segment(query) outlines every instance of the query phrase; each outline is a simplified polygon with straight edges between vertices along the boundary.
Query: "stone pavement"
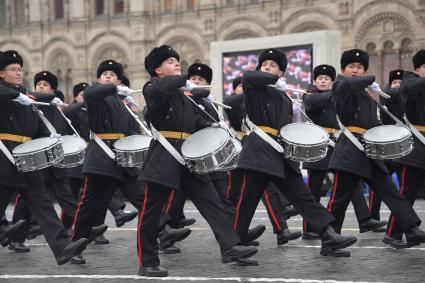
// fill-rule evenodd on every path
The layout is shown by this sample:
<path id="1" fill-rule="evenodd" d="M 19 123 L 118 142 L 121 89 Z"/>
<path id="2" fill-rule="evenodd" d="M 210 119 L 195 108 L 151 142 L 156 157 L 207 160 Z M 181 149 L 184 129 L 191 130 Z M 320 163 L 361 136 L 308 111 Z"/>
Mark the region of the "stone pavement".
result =
<path id="1" fill-rule="evenodd" d="M 188 202 L 185 208 L 186 217 L 194 217 L 198 220 L 192 227 L 192 234 L 187 239 L 177 245 L 183 250 L 181 254 L 160 256 L 162 267 L 169 269 L 170 277 L 162 279 L 137 277 L 136 220 L 120 228 L 116 228 L 112 216 L 108 214 L 107 223 L 110 228 L 105 235 L 112 242 L 108 245 L 90 245 L 84 254 L 88 264 L 78 266 L 70 264 L 57 266 L 50 251 L 42 236 L 27 242 L 31 248 L 31 253 L 17 254 L 5 248 L 0 250 L 0 282 L 98 282 L 102 283 L 117 282 L 138 282 L 142 280 L 150 283 L 159 282 L 425 282 L 424 270 L 425 262 L 425 245 L 405 250 L 396 250 L 388 247 L 382 243 L 383 233 L 371 233 L 359 234 L 354 212 L 350 205 L 343 232 L 357 236 L 359 241 L 352 247 L 348 249 L 352 254 L 351 258 L 341 258 L 323 257 L 319 255 L 320 241 L 311 241 L 297 240 L 284 246 L 278 247 L 266 212 L 261 202 L 251 226 L 261 223 L 266 224 L 267 230 L 260 240 L 259 252 L 255 257 L 261 265 L 255 267 L 241 267 L 233 264 L 225 265 L 221 263 L 219 249 L 211 231 L 192 204 Z M 301 230 L 302 220 L 298 215 L 289 221 L 290 230 Z M 425 219 L 425 201 L 421 200 L 414 205 L 421 219 Z M 388 210 L 384 205 L 380 213 L 384 220 L 390 216 Z M 7 212 L 8 219 L 11 219 L 11 206 Z M 132 209 L 131 204 L 126 209 Z"/>

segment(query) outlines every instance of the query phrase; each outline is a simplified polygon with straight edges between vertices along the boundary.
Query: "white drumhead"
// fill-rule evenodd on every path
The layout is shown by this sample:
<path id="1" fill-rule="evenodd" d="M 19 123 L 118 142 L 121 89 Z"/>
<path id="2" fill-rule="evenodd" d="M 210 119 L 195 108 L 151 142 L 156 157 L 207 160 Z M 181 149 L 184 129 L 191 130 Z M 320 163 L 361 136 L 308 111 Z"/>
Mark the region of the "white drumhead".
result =
<path id="1" fill-rule="evenodd" d="M 292 143 L 298 144 L 309 145 L 313 145 L 322 143 L 326 142 L 329 138 L 328 133 L 321 127 L 314 124 L 306 123 L 291 123 L 281 128 L 280 132 L 280 136 L 285 140 Z"/>
<path id="2" fill-rule="evenodd" d="M 63 143 L 62 144 L 62 145 L 64 152 L 65 155 L 72 153 L 78 152 L 86 148 L 86 144 L 84 140 L 81 138 L 74 136 L 68 135 L 62 136 Z"/>
<path id="3" fill-rule="evenodd" d="M 23 154 L 31 152 L 36 152 L 50 147 L 58 142 L 58 138 L 43 137 L 45 138 L 40 138 L 21 144 L 14 148 L 12 152 L 15 154 Z"/>
<path id="4" fill-rule="evenodd" d="M 118 150 L 131 151 L 139 150 L 143 149 L 148 148 L 152 139 L 152 137 L 151 136 L 143 135 L 133 135 L 131 136 L 125 137 L 121 139 L 120 139 L 114 143 L 114 148 Z"/>
<path id="5" fill-rule="evenodd" d="M 401 126 L 393 125 L 381 125 L 383 126 L 378 126 L 371 129 L 367 130 L 363 136 L 364 140 L 365 140 L 373 142 L 387 142 L 396 141 L 401 139 L 410 135 L 410 131 L 406 128 Z"/>
<path id="6" fill-rule="evenodd" d="M 190 158 L 202 157 L 206 155 L 210 154 L 214 152 L 220 148 L 226 143 L 230 136 L 226 130 L 222 128 L 214 128 L 210 127 L 201 130 L 191 135 L 182 145 L 181 149 L 183 156 Z"/>

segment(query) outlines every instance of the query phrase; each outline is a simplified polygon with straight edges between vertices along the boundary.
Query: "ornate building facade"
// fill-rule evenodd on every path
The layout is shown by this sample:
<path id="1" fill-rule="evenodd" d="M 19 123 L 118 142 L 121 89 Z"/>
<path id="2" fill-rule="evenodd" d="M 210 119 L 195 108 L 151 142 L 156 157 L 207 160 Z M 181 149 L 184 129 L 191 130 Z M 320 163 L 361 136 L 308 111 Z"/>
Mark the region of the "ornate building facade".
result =
<path id="1" fill-rule="evenodd" d="M 60 88 L 70 96 L 73 84 L 83 81 L 91 82 L 95 77 L 95 70 L 99 62 L 107 58 L 112 58 L 122 62 L 134 88 L 140 88 L 147 79 L 147 74 L 144 69 L 144 57 L 151 48 L 163 44 L 169 44 L 176 48 L 181 55 L 183 68 L 195 61 L 208 63 L 210 59 L 209 42 L 217 41 L 320 30 L 340 30 L 342 34 L 342 50 L 356 47 L 366 49 L 371 56 L 370 73 L 376 74 L 379 82 L 384 83 L 389 70 L 397 68 L 411 69 L 411 57 L 417 48 L 425 48 L 425 0 L 0 0 L 0 50 L 14 49 L 21 53 L 25 62 L 25 82 L 30 87 L 34 73 L 46 69 L 56 73 L 60 82 Z"/>

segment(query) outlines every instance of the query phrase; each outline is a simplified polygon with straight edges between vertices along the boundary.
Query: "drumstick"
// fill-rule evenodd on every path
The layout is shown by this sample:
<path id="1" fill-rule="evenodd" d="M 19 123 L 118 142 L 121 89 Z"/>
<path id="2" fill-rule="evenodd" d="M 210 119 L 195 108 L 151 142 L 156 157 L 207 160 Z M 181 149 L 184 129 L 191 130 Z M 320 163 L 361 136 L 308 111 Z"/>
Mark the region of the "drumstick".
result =
<path id="1" fill-rule="evenodd" d="M 211 102 L 217 106 L 223 107 L 225 109 L 232 109 L 232 107 L 221 103 L 219 102 L 213 101 Z"/>
<path id="2" fill-rule="evenodd" d="M 49 106 L 53 106 L 53 104 L 41 102 L 34 101 L 30 103 L 33 103 L 31 104 L 40 105 Z"/>
<path id="3" fill-rule="evenodd" d="M 293 88 L 286 88 L 286 91 L 297 92 L 306 94 L 310 94 L 305 90 Z M 279 89 L 276 85 L 267 85 L 274 88 Z"/>

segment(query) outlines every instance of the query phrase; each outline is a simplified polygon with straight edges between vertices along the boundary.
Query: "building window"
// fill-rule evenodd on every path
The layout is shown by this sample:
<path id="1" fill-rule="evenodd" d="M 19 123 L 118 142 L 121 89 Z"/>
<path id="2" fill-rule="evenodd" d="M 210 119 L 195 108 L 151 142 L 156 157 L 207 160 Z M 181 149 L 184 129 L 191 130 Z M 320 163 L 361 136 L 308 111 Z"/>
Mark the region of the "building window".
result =
<path id="1" fill-rule="evenodd" d="M 6 18 L 6 0 L 0 0 L 0 27 L 1 27 L 5 26 L 7 21 Z"/>
<path id="2" fill-rule="evenodd" d="M 25 23 L 25 0 L 16 0 L 14 1 L 15 23 L 17 25 L 21 25 Z"/>
<path id="3" fill-rule="evenodd" d="M 404 39 L 401 44 L 400 53 L 400 58 L 401 62 L 400 64 L 402 69 L 405 70 L 409 70 L 413 71 L 412 56 L 413 58 L 413 50 L 411 46 L 412 44 L 412 40 L 408 39 Z"/>
<path id="4" fill-rule="evenodd" d="M 236 0 L 226 0 L 226 4 L 229 5 L 235 5 L 236 4 Z"/>
<path id="5" fill-rule="evenodd" d="M 55 0 L 54 3 L 54 7 L 55 19 L 63 19 L 64 17 L 64 5 L 63 0 Z"/>
<path id="6" fill-rule="evenodd" d="M 173 8 L 173 0 L 165 0 L 164 3 L 164 11 L 167 12 L 172 12 Z"/>
<path id="7" fill-rule="evenodd" d="M 197 1 L 195 0 L 187 0 L 187 10 L 194 10 L 196 7 Z"/>
<path id="8" fill-rule="evenodd" d="M 106 14 L 105 13 L 105 5 L 104 0 L 95 0 L 95 15 L 97 16 Z"/>
<path id="9" fill-rule="evenodd" d="M 117 14 L 124 13 L 124 0 L 114 0 L 114 13 Z"/>

